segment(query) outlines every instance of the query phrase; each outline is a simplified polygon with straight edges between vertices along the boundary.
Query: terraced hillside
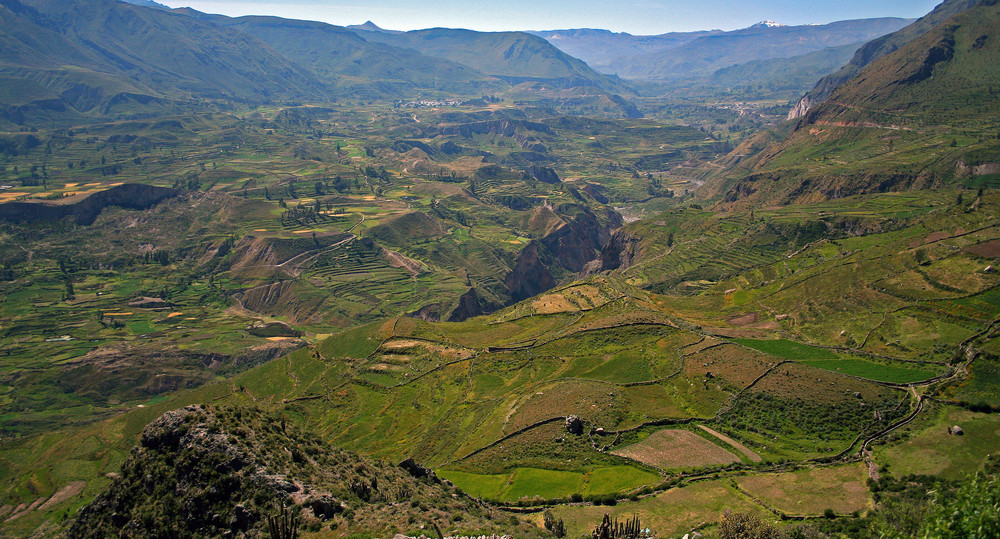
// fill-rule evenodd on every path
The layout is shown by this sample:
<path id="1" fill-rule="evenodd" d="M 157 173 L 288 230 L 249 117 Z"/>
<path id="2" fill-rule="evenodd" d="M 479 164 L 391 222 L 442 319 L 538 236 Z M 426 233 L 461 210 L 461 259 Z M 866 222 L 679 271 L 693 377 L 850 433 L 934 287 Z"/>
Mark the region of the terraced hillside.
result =
<path id="1" fill-rule="evenodd" d="M 562 505 L 556 513 L 583 534 L 593 517 L 592 506 L 617 500 L 621 511 L 636 511 L 671 534 L 712 518 L 701 513 L 667 518 L 680 504 L 707 503 L 744 510 L 748 494 L 779 515 L 818 516 L 830 507 L 837 515 L 865 510 L 869 503 L 865 488 L 830 506 L 821 493 L 798 490 L 796 474 L 811 474 L 812 481 L 865 482 L 855 463 L 865 460 L 873 469 L 914 458 L 906 443 L 872 444 L 886 439 L 907 441 L 904 425 L 932 423 L 939 414 L 963 413 L 972 437 L 935 442 L 956 447 L 948 462 L 985 457 L 995 418 L 976 412 L 958 412 L 958 405 L 978 410 L 980 396 L 993 394 L 989 379 L 998 308 L 992 300 L 998 276 L 983 269 L 993 261 L 987 247 L 996 242 L 996 195 L 989 192 L 973 210 L 895 195 L 827 204 L 830 217 L 854 214 L 852 234 L 787 246 L 785 254 L 742 267 L 729 277 L 703 282 L 697 295 L 656 295 L 626 282 L 632 270 L 650 273 L 665 257 L 651 256 L 648 242 L 634 267 L 563 286 L 490 315 L 458 323 L 434 323 L 412 318 L 393 318 L 358 327 L 234 377 L 94 425 L 77 428 L 60 441 L 41 438 L 26 443 L 38 460 L 7 461 L 15 478 L 21 466 L 39 469 L 82 435 L 99 441 L 77 458 L 110 471 L 118 462 L 105 456 L 112 447 L 128 448 L 130 435 L 156 414 L 188 402 L 210 401 L 273 408 L 316 431 L 325 442 L 394 462 L 413 457 L 475 496 L 504 506 Z M 38 476 L 55 490 L 74 481 L 86 481 L 89 489 L 104 484 L 71 471 Z M 675 235 L 675 242 L 740 235 L 747 229 L 708 228 Z M 784 507 L 780 489 L 792 489 L 814 509 Z M 862 208 L 898 208 L 895 218 L 885 211 L 864 218 Z M 792 218 L 796 207 L 775 210 L 773 221 Z M 43 514 L 29 514 L 14 521 L 29 525 Z M 726 477 L 751 474 L 733 487 Z M 567 424 L 568 416 L 580 417 L 579 428 Z"/>

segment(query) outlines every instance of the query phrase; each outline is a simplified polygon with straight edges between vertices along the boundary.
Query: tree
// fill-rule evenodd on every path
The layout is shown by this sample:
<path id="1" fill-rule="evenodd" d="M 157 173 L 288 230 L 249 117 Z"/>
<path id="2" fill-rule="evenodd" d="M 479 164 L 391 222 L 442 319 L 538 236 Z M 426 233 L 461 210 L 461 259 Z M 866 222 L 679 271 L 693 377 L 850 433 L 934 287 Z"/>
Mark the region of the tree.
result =
<path id="1" fill-rule="evenodd" d="M 991 538 L 1000 537 L 1000 478 L 980 475 L 961 487 L 954 495 L 945 496 L 939 493 L 920 529 L 917 537 L 950 539 L 981 538 Z"/>
<path id="2" fill-rule="evenodd" d="M 74 288 L 72 282 L 68 276 L 65 280 L 65 291 L 63 299 L 66 300 L 71 300 L 75 299 L 75 293 Z"/>

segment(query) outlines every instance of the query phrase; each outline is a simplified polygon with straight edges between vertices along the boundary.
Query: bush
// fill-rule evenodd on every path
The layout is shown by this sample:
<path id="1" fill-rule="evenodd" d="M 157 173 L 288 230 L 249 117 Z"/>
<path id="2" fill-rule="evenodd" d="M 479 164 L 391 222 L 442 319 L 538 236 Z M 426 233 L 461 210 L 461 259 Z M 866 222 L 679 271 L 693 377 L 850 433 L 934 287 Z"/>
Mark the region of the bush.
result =
<path id="1" fill-rule="evenodd" d="M 745 513 L 732 513 L 724 516 L 719 525 L 719 535 L 724 539 L 777 539 L 781 536 L 775 527 L 768 524 L 756 515 Z"/>

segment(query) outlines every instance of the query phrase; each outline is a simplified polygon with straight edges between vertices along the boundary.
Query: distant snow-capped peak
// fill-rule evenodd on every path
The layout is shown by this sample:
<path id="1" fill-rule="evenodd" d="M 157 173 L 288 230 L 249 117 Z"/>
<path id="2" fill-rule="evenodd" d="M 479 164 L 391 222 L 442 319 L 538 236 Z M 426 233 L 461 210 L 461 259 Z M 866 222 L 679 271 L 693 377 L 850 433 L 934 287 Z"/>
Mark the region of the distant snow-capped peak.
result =
<path id="1" fill-rule="evenodd" d="M 787 26 L 784 24 L 778 23 L 772 20 L 765 20 L 751 26 L 750 28 L 773 28 Z"/>

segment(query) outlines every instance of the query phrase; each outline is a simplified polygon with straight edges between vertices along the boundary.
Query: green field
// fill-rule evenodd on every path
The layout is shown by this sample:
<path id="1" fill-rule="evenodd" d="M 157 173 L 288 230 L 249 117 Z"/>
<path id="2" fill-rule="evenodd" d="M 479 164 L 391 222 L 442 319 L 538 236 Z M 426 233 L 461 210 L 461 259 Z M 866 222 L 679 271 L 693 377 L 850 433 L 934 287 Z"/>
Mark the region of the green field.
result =
<path id="1" fill-rule="evenodd" d="M 589 496 L 621 493 L 644 486 L 657 483 L 661 479 L 659 475 L 628 466 L 596 467 L 584 473 L 558 471 L 528 468 L 519 468 L 509 475 L 484 475 L 444 469 L 436 470 L 439 476 L 450 481 L 470 494 L 479 498 L 509 502 L 513 502 L 523 499 L 544 499 L 567 498 L 574 494 Z"/>
<path id="2" fill-rule="evenodd" d="M 895 365 L 887 365 L 856 359 L 829 359 L 825 360 L 809 360 L 801 361 L 803 364 L 844 374 L 878 381 L 896 383 L 911 383 L 926 380 L 936 376 L 937 372 L 905 367 L 901 364 Z"/>
<path id="3" fill-rule="evenodd" d="M 782 124 L 794 90 L 717 84 L 681 100 L 638 82 L 634 94 L 549 88 L 534 78 L 515 87 L 492 76 L 461 97 L 435 85 L 432 98 L 456 99 L 457 105 L 409 108 L 393 95 L 406 80 L 371 86 L 345 78 L 336 103 L 265 104 L 214 98 L 192 110 L 170 101 L 160 113 L 131 102 L 122 118 L 98 111 L 60 120 L 25 99 L 40 83 L 0 88 L 11 109 L 0 115 L 0 199 L 65 204 L 133 182 L 172 188 L 171 197 L 139 210 L 108 203 L 92 220 L 0 221 L 0 536 L 48 536 L 62 534 L 75 513 L 108 486 L 148 424 L 165 412 L 195 403 L 259 408 L 281 420 L 262 423 L 261 432 L 307 427 L 310 454 L 278 447 L 272 455 L 307 470 L 334 446 L 391 464 L 411 458 L 474 497 L 468 504 L 550 508 L 574 537 L 587 537 L 605 513 L 624 519 L 637 513 L 658 537 L 678 537 L 697 529 L 712 537 L 726 512 L 750 512 L 773 524 L 782 512 L 833 537 L 870 533 L 887 496 L 933 499 L 919 484 L 944 492 L 977 471 L 1000 444 L 999 273 L 1000 199 L 996 171 L 994 61 L 980 61 L 965 79 L 974 93 L 921 90 L 916 82 L 885 86 L 897 109 L 928 96 L 927 117 L 856 107 L 816 109 L 837 122 Z M 347 511 L 319 520 L 302 511 L 304 536 L 366 538 L 402 533 L 480 536 L 440 504 L 368 482 L 349 487 L 400 516 L 397 522 L 363 522 Z M 882 481 L 858 462 L 861 442 L 910 416 L 920 401 L 923 411 L 871 444 Z M 955 58 L 997 46 L 956 30 Z M 496 531 L 521 517 L 540 524 L 544 513 L 497 512 Z M 761 458 L 745 458 L 697 426 L 711 427 Z M 621 102 L 640 103 L 645 118 L 630 118 Z M 566 428 L 570 415 L 579 417 L 581 430 Z M 965 436 L 945 434 L 959 424 Z"/>
<path id="4" fill-rule="evenodd" d="M 837 359 L 837 354 L 828 350 L 796 342 L 783 339 L 768 340 L 752 339 L 737 339 L 736 342 L 740 344 L 783 359 L 792 360 L 812 360 Z"/>
<path id="5" fill-rule="evenodd" d="M 907 438 L 892 446 L 880 446 L 877 451 L 877 463 L 888 467 L 891 473 L 901 477 L 911 474 L 931 475 L 954 480 L 961 479 L 977 471 L 988 455 L 996 453 L 996 441 L 1000 433 L 1000 419 L 994 414 L 983 414 L 941 407 L 930 410 L 926 418 L 912 426 Z M 959 425 L 963 430 L 963 436 L 947 435 L 947 429 Z"/>

